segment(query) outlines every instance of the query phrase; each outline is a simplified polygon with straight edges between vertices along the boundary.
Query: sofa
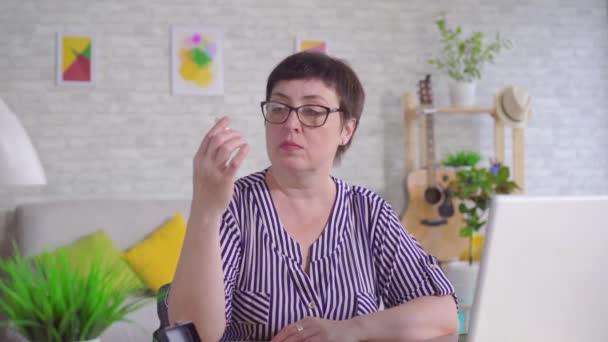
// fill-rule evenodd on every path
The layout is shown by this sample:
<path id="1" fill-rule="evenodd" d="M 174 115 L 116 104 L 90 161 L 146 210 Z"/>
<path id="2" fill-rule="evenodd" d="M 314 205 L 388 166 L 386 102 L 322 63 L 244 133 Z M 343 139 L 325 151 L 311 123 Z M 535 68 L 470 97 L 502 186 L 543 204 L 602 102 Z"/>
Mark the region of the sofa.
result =
<path id="1" fill-rule="evenodd" d="M 22 254 L 35 256 L 44 250 L 51 250 L 70 243 L 85 235 L 92 233 L 101 228 L 105 230 L 120 251 L 125 251 L 146 237 L 178 211 L 187 219 L 190 207 L 190 200 L 132 200 L 92 199 L 90 200 L 72 200 L 22 204 L 16 208 L 12 230 L 17 244 Z M 140 341 L 151 341 L 153 332 L 160 326 L 155 301 L 152 297 L 150 303 L 127 317 L 134 323 L 117 322 L 101 335 L 101 342 Z"/>

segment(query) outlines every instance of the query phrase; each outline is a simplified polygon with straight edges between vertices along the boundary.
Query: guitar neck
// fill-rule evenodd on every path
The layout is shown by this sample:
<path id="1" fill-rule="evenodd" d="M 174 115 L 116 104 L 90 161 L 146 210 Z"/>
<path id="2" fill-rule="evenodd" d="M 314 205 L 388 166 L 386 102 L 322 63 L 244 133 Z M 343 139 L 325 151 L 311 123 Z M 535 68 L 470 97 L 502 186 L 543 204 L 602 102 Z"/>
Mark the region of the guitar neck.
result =
<path id="1" fill-rule="evenodd" d="M 434 135 L 434 118 L 432 113 L 425 114 L 426 134 L 427 172 L 427 184 L 429 188 L 434 187 L 436 183 L 435 178 L 435 152 L 434 148 L 435 144 Z M 431 88 L 431 76 L 428 74 L 424 80 L 419 81 L 419 90 L 420 102 L 423 108 L 432 107 L 433 102 Z"/>
<path id="2" fill-rule="evenodd" d="M 429 187 L 435 184 L 436 171 L 435 152 L 434 127 L 434 119 L 433 114 L 425 114 L 426 137 L 427 169 L 427 180 Z"/>

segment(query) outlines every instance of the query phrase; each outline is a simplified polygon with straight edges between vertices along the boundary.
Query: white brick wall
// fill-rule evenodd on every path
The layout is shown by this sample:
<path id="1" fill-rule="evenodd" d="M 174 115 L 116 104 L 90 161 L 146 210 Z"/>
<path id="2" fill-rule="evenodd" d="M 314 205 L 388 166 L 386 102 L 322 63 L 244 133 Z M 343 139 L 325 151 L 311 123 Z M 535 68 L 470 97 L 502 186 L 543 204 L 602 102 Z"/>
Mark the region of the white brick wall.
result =
<path id="1" fill-rule="evenodd" d="M 479 87 L 479 104 L 491 105 L 493 93 L 503 86 L 514 83 L 528 88 L 534 99 L 534 116 L 527 132 L 526 179 L 530 194 L 577 194 L 608 193 L 608 29 L 606 0 L 412 1 L 311 0 L 181 1 L 1 0 L 0 11 L 0 96 L 13 108 L 30 133 L 47 170 L 49 185 L 41 188 L 1 189 L 0 208 L 9 209 L 19 202 L 58 198 L 111 197 L 173 198 L 190 196 L 192 154 L 215 117 L 227 112 L 233 116 L 236 128 L 241 129 L 254 148 L 241 171 L 242 175 L 267 166 L 262 119 L 257 105 L 264 95 L 265 80 L 272 67 L 292 51 L 296 33 L 329 37 L 331 53 L 348 60 L 359 74 L 367 92 L 367 102 L 357 139 L 335 174 L 347 180 L 379 191 L 399 210 L 402 204 L 403 154 L 402 93 L 415 90 L 415 82 L 430 70 L 434 73 L 438 102 L 446 102 L 446 80 L 424 63 L 438 48 L 434 19 L 444 10 L 450 23 L 483 30 L 491 34 L 498 30 L 512 40 L 513 48 L 498 57 L 496 65 L 487 67 Z M 169 83 L 169 24 L 204 24 L 225 30 L 225 97 L 171 97 Z M 80 29 L 98 33 L 98 79 L 94 88 L 55 87 L 55 31 Z M 438 118 L 439 155 L 462 147 L 484 150 L 486 158 L 492 157 L 492 121 L 488 118 L 446 117 Z"/>

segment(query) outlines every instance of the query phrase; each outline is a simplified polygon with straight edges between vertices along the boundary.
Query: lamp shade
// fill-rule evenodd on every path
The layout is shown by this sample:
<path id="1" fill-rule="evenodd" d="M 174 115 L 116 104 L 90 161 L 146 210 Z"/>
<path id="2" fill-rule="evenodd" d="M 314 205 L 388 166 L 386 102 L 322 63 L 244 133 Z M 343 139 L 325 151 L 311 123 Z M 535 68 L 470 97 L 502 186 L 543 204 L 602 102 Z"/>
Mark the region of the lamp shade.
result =
<path id="1" fill-rule="evenodd" d="M 0 185 L 41 185 L 46 184 L 46 177 L 37 153 L 26 132 L 17 117 L 8 107 L 1 98 L 0 100 Z"/>

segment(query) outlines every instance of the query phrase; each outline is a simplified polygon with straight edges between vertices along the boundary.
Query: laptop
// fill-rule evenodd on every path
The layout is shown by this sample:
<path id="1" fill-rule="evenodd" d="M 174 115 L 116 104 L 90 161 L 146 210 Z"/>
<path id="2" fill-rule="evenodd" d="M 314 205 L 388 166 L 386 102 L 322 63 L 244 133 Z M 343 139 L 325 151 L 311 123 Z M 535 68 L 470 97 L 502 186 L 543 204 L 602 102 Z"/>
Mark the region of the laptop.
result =
<path id="1" fill-rule="evenodd" d="M 519 195 L 515 196 L 496 196 L 492 203 L 475 298 L 471 314 L 471 324 L 466 342 L 535 342 L 608 341 L 608 196 L 578 197 L 539 197 Z"/>

